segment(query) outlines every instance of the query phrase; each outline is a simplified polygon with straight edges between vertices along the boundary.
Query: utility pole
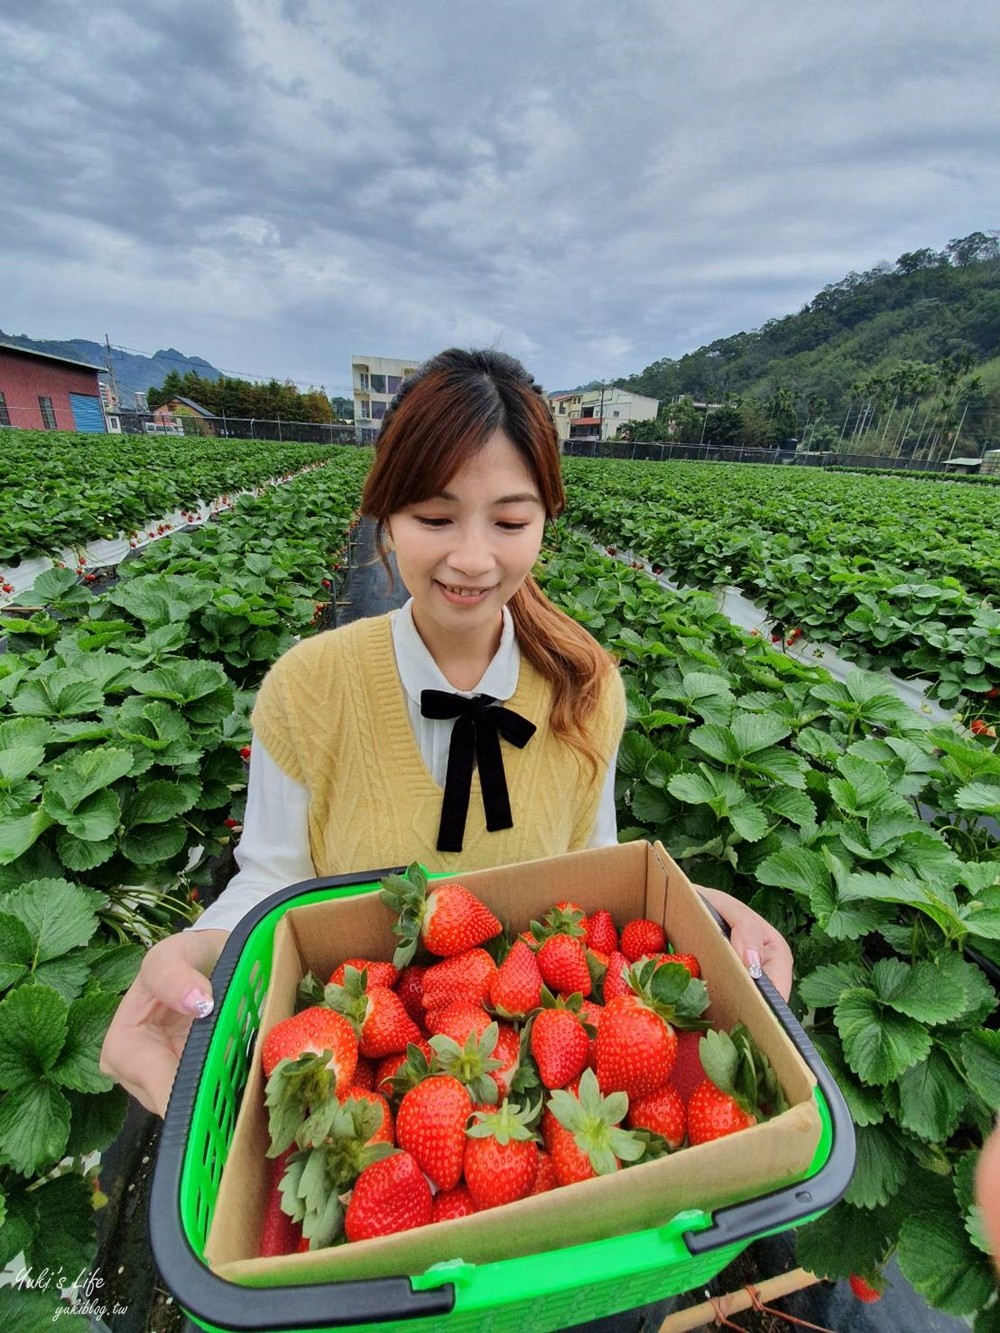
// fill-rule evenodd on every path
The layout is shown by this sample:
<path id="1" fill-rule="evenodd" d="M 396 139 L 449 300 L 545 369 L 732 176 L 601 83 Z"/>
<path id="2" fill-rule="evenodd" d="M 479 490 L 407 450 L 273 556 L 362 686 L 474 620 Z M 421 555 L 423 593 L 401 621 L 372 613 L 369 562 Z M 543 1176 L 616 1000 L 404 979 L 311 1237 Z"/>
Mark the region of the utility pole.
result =
<path id="1" fill-rule="evenodd" d="M 108 335 L 106 331 L 105 352 L 105 360 L 110 380 L 113 399 L 115 408 L 120 407 L 121 401 L 112 355 L 112 351 Z"/>

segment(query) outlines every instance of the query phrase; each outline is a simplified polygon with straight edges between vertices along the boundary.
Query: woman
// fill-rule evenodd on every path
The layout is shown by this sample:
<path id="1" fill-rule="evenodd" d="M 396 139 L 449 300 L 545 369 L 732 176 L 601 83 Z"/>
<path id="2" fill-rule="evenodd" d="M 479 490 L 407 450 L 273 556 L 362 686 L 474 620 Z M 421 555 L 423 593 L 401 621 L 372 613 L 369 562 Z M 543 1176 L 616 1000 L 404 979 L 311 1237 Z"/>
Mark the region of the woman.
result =
<path id="1" fill-rule="evenodd" d="M 558 438 L 542 392 L 518 362 L 500 352 L 449 350 L 429 360 L 402 387 L 386 415 L 362 498 L 361 512 L 376 521 L 379 544 L 391 543 L 409 600 L 402 609 L 302 641 L 281 658 L 264 679 L 253 714 L 254 735 L 244 831 L 236 857 L 241 870 L 194 926 L 152 947 L 108 1030 L 100 1065 L 149 1109 L 163 1115 L 186 1034 L 194 1018 L 212 1012 L 210 974 L 234 923 L 267 894 L 302 879 L 419 861 L 434 871 L 468 871 L 617 842 L 614 796 L 615 759 L 625 717 L 624 691 L 613 660 L 585 630 L 546 599 L 529 573 L 540 551 L 545 521 L 564 509 Z M 756 976 L 765 968 L 786 997 L 791 986 L 791 956 L 785 941 L 765 920 L 725 893 L 704 889 L 704 896 L 731 925 L 733 946 Z"/>

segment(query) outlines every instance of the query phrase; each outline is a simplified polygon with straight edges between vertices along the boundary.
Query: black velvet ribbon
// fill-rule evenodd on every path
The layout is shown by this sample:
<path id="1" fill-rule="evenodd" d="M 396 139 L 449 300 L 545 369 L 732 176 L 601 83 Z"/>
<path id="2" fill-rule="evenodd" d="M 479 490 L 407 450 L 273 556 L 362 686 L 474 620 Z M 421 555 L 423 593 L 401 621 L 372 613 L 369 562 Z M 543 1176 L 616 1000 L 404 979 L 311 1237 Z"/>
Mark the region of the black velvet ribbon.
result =
<path id="1" fill-rule="evenodd" d="M 485 693 L 470 698 L 445 691 L 426 689 L 421 692 L 421 715 L 438 719 L 456 718 L 450 744 L 437 851 L 461 852 L 470 798 L 473 768 L 478 766 L 487 830 L 494 831 L 512 827 L 513 822 L 500 744 L 501 737 L 520 749 L 525 746 L 537 729 L 534 724 Z"/>

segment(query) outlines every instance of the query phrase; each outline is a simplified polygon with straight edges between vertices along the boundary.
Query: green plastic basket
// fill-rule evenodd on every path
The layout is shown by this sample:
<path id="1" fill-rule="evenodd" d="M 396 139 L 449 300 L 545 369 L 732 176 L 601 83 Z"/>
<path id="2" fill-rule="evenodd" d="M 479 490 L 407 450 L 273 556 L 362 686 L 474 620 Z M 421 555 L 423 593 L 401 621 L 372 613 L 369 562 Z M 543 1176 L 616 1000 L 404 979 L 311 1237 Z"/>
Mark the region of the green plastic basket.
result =
<path id="1" fill-rule="evenodd" d="M 272 895 L 234 928 L 212 976 L 216 1007 L 210 1017 L 195 1024 L 184 1050 L 165 1119 L 152 1184 L 149 1214 L 152 1253 L 163 1280 L 193 1323 L 213 1333 L 240 1330 L 258 1333 L 307 1333 L 336 1329 L 367 1333 L 519 1333 L 527 1327 L 540 1333 L 597 1318 L 685 1292 L 708 1282 L 752 1241 L 810 1220 L 834 1204 L 846 1190 L 855 1163 L 854 1130 L 844 1099 L 800 1025 L 766 977 L 756 983 L 817 1080 L 816 1099 L 822 1125 L 820 1141 L 809 1169 L 798 1182 L 713 1212 L 688 1209 L 663 1226 L 587 1244 L 484 1264 L 438 1263 L 419 1275 L 277 1287 L 236 1284 L 217 1277 L 204 1261 L 204 1249 L 270 980 L 274 930 L 287 909 L 374 890 L 381 878 L 401 867 L 355 875 L 309 880 Z"/>

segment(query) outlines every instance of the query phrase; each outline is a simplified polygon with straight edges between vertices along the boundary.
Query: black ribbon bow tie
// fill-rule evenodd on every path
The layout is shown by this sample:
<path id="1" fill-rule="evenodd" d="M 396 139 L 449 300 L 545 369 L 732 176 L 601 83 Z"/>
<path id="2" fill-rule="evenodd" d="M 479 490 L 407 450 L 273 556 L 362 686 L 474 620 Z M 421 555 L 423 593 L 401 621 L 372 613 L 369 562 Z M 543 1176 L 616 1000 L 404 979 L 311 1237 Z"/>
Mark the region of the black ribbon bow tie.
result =
<path id="1" fill-rule="evenodd" d="M 513 827 L 513 823 L 499 737 L 522 749 L 538 728 L 514 711 L 503 706 L 492 696 L 480 694 L 470 698 L 445 691 L 426 689 L 421 692 L 421 715 L 436 719 L 456 718 L 450 744 L 443 803 L 437 845 L 437 851 L 461 852 L 470 797 L 473 768 L 478 765 L 487 830 L 494 831 Z"/>

